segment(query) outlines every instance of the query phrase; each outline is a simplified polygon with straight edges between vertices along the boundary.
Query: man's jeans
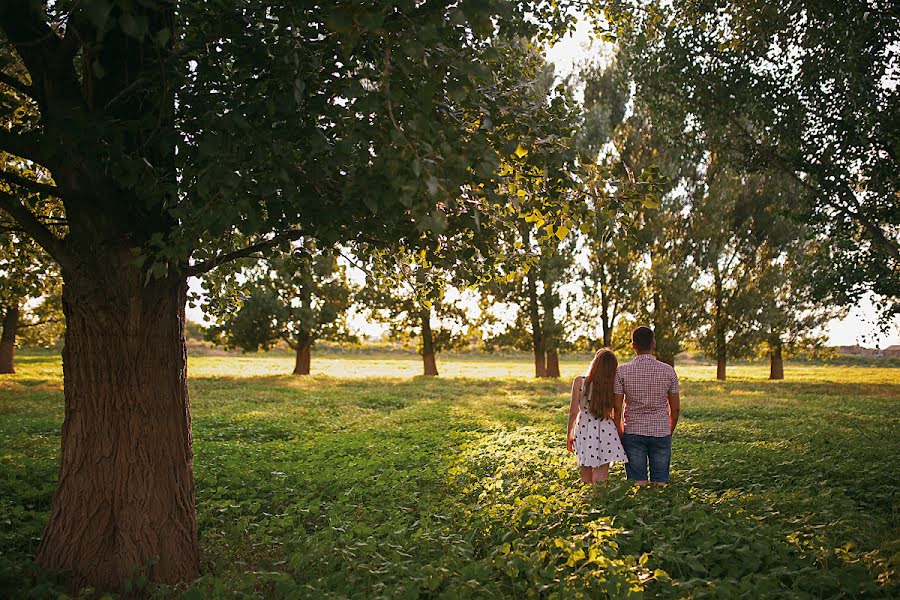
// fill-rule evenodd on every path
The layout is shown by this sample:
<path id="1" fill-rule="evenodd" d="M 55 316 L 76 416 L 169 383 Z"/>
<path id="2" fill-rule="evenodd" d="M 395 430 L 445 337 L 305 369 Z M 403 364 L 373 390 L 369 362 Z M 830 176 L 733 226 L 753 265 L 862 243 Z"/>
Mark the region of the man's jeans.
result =
<path id="1" fill-rule="evenodd" d="M 631 480 L 644 481 L 650 481 L 664 483 L 669 481 L 669 475 L 672 436 L 656 437 L 625 433 L 622 439 L 622 443 L 628 459 L 625 465 L 627 478 Z M 648 462 L 649 464 L 649 479 L 648 476 Z"/>

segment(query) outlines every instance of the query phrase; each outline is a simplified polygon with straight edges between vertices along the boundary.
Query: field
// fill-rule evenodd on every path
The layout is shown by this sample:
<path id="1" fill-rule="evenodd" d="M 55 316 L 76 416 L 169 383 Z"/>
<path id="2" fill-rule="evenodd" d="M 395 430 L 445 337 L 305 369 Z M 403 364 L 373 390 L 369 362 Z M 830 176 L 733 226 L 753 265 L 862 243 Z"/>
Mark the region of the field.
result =
<path id="1" fill-rule="evenodd" d="M 195 598 L 493 598 L 497 597 L 884 598 L 900 596 L 900 369 L 787 365 L 787 381 L 767 382 L 765 366 L 735 366 L 727 383 L 715 382 L 713 366 L 680 367 L 684 411 L 674 443 L 673 483 L 663 491 L 635 490 L 626 484 L 621 466 L 614 467 L 610 489 L 596 492 L 577 482 L 574 458 L 563 449 L 569 377 L 582 371 L 585 363 L 564 361 L 562 381 L 532 381 L 527 360 L 439 360 L 441 379 L 418 378 L 420 363 L 403 357 L 315 358 L 313 377 L 291 378 L 291 357 L 194 357 L 190 361 L 198 519 L 202 552 L 202 577 L 184 590 L 149 589 L 153 595 Z M 48 575 L 37 572 L 32 562 L 55 483 L 62 408 L 60 361 L 54 356 L 19 356 L 18 374 L 0 379 L 0 597 L 55 597 Z M 146 585 L 139 569 L 132 584 Z"/>

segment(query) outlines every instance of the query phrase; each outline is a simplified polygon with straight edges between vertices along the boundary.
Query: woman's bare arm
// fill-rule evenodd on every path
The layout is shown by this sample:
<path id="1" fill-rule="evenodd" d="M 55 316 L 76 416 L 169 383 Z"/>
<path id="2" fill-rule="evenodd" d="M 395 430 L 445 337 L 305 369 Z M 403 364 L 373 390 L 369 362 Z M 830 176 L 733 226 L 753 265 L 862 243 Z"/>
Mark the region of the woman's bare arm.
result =
<path id="1" fill-rule="evenodd" d="M 579 395 L 583 376 L 578 376 L 573 381 L 569 411 L 569 415 L 567 431 L 567 448 L 569 452 L 574 452 L 574 428 L 578 413 L 580 409 L 579 402 Z"/>

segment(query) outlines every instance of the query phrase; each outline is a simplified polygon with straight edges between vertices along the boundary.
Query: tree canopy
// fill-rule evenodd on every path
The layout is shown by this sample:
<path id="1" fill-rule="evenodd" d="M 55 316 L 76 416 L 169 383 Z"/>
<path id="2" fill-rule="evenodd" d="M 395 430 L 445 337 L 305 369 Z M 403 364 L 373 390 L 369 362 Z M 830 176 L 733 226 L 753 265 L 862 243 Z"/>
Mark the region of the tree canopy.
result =
<path id="1" fill-rule="evenodd" d="M 900 295 L 898 224 L 899 220 L 897 147 L 900 100 L 896 72 L 896 49 L 900 39 L 900 20 L 885 2 L 759 2 L 619 3 L 608 15 L 627 54 L 639 90 L 657 116 L 657 123 L 672 139 L 699 138 L 717 146 L 720 158 L 747 173 L 776 170 L 793 179 L 804 192 L 778 209 L 798 220 L 810 220 L 820 226 L 819 236 L 828 243 L 817 246 L 820 289 L 825 296 L 838 291 L 845 303 L 855 302 L 866 293 L 874 292 L 890 307 Z"/>

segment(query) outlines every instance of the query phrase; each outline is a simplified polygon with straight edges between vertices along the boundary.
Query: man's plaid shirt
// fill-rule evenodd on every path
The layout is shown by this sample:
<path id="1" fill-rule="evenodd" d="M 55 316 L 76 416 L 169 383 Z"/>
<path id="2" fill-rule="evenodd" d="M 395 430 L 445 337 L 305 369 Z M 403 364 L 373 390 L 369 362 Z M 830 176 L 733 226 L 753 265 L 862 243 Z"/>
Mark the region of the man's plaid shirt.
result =
<path id="1" fill-rule="evenodd" d="M 659 361 L 649 354 L 640 354 L 631 361 L 618 367 L 614 385 L 614 394 L 625 394 L 624 417 L 624 433 L 656 437 L 664 437 L 670 435 L 668 393 L 680 393 L 679 381 L 674 369 L 669 365 Z"/>

